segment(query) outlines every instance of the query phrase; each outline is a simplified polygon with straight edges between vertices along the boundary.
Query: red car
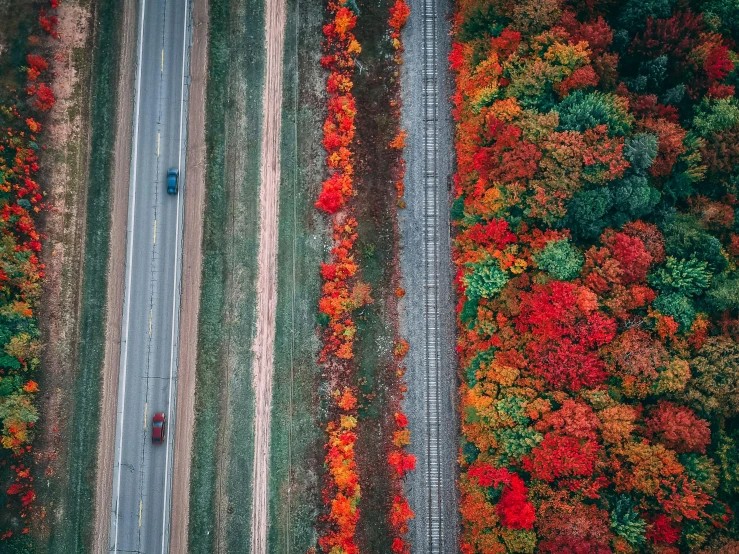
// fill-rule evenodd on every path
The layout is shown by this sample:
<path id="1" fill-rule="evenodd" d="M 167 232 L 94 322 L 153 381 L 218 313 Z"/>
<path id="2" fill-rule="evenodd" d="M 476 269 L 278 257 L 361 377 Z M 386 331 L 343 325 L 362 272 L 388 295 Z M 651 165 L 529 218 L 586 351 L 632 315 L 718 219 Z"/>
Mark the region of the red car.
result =
<path id="1" fill-rule="evenodd" d="M 162 444 L 165 439 L 166 428 L 165 413 L 157 413 L 153 415 L 152 424 L 152 444 Z"/>

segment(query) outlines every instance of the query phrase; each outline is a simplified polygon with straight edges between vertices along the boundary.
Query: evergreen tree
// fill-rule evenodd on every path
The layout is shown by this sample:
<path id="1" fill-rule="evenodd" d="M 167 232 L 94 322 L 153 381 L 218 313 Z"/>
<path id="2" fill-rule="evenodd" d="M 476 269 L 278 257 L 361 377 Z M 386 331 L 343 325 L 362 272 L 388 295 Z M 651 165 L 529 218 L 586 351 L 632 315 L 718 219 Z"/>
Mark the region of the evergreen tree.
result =
<path id="1" fill-rule="evenodd" d="M 645 174 L 632 173 L 632 174 L 614 183 L 610 188 L 612 196 L 613 212 L 606 224 L 621 228 L 627 222 L 639 219 L 648 215 L 656 208 L 661 198 L 661 193 L 655 188 L 649 185 L 649 180 Z"/>
<path id="2" fill-rule="evenodd" d="M 618 25 L 633 32 L 644 29 L 648 18 L 669 18 L 676 0 L 629 0 L 623 5 L 618 18 Z"/>

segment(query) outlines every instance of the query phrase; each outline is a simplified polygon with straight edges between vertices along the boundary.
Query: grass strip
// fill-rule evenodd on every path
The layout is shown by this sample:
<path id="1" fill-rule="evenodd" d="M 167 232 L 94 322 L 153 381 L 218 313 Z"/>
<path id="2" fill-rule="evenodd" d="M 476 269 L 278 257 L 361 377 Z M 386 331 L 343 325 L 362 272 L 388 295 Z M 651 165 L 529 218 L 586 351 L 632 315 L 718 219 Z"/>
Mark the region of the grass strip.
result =
<path id="1" fill-rule="evenodd" d="M 317 387 L 321 377 L 321 369 L 316 362 L 319 345 L 316 333 L 316 313 L 321 285 L 318 262 L 323 258 L 329 231 L 323 218 L 313 206 L 318 194 L 324 169 L 323 152 L 320 144 L 323 113 L 314 107 L 320 103 L 310 101 L 324 86 L 325 75 L 319 64 L 323 7 L 320 3 L 289 0 L 287 4 L 287 20 L 285 30 L 282 127 L 277 306 L 271 442 L 269 552 L 306 552 L 316 542 L 315 525 L 320 503 L 320 485 L 316 469 L 322 467 L 324 434 L 319 425 Z"/>
<path id="2" fill-rule="evenodd" d="M 264 65 L 264 0 L 210 0 L 209 77 L 206 98 L 206 156 L 208 169 L 203 241 L 203 261 L 195 410 L 196 416 L 192 469 L 189 541 L 191 552 L 209 554 L 225 539 L 228 552 L 247 552 L 250 544 L 251 485 L 253 457 L 253 395 L 251 373 L 251 344 L 254 334 L 256 265 L 258 241 L 258 199 Z"/>

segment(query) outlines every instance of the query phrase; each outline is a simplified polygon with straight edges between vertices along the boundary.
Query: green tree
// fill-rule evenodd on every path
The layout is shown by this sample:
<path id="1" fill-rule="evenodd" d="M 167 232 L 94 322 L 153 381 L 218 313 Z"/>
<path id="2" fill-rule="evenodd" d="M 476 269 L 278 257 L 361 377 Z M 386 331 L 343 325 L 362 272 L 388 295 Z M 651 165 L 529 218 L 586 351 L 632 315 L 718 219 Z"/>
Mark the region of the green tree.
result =
<path id="1" fill-rule="evenodd" d="M 580 250 L 573 246 L 568 238 L 560 240 L 548 242 L 543 250 L 534 256 L 534 260 L 540 269 L 544 270 L 557 280 L 567 281 L 577 278 L 584 263 L 584 257 Z"/>
<path id="2" fill-rule="evenodd" d="M 620 227 L 628 222 L 645 217 L 655 209 L 661 198 L 661 193 L 655 188 L 649 185 L 649 179 L 643 174 L 633 173 L 623 179 L 616 181 L 609 189 L 612 195 L 613 210 L 607 223 L 611 226 Z"/>
<path id="3" fill-rule="evenodd" d="M 706 294 L 709 306 L 716 311 L 735 310 L 739 310 L 739 277 L 729 277 L 724 275 L 716 278 L 713 282 L 711 287 Z"/>
<path id="4" fill-rule="evenodd" d="M 707 493 L 713 495 L 715 494 L 719 484 L 719 480 L 718 476 L 719 470 L 714 461 L 706 456 L 696 453 L 686 453 L 679 456 L 679 460 L 685 470 L 686 475 L 691 479 L 695 480 L 698 485 Z"/>
<path id="5" fill-rule="evenodd" d="M 663 293 L 678 293 L 688 297 L 699 295 L 710 286 L 711 274 L 707 269 L 708 263 L 694 258 L 687 259 L 678 259 L 668 256 L 665 264 L 648 277 L 649 283 Z"/>
<path id="6" fill-rule="evenodd" d="M 694 257 L 698 260 L 707 262 L 709 271 L 714 274 L 722 273 L 726 268 L 728 263 L 720 241 L 702 228 L 694 217 L 687 215 L 680 215 L 673 217 L 663 224 L 661 229 L 665 238 L 666 253 L 670 256 L 680 259 L 687 259 Z"/>
<path id="7" fill-rule="evenodd" d="M 653 305 L 655 309 L 666 315 L 672 316 L 679 325 L 681 330 L 684 332 L 690 328 L 695 318 L 696 314 L 693 304 L 689 298 L 679 293 L 671 292 L 661 294 L 654 300 Z"/>
<path id="8" fill-rule="evenodd" d="M 636 509 L 637 505 L 633 499 L 627 496 L 620 495 L 615 502 L 615 504 L 610 514 L 611 517 L 610 526 L 615 533 L 620 536 L 633 547 L 640 547 L 645 545 L 646 541 L 646 521 L 642 519 Z"/>
<path id="9" fill-rule="evenodd" d="M 571 130 L 583 132 L 599 125 L 606 125 L 611 136 L 624 136 L 628 134 L 634 121 L 634 117 L 628 111 L 628 105 L 624 99 L 610 93 L 604 93 L 596 91 L 588 93 L 578 90 L 567 96 L 556 109 L 559 113 L 560 119 L 559 130 Z"/>
<path id="10" fill-rule="evenodd" d="M 712 417 L 726 418 L 735 416 L 739 414 L 739 351 L 739 344 L 730 338 L 718 336 L 709 338 L 698 353 L 689 363 L 693 377 L 688 383 L 685 394 L 687 401 L 696 409 Z"/>
<path id="11" fill-rule="evenodd" d="M 658 145 L 658 141 L 655 135 L 647 133 L 638 133 L 625 139 L 624 151 L 624 155 L 629 162 L 634 171 L 643 172 L 647 170 L 652 164 L 657 155 Z"/>
<path id="12" fill-rule="evenodd" d="M 605 216 L 613 205 L 612 195 L 608 188 L 603 187 L 598 189 L 582 191 L 575 194 L 568 204 L 567 209 L 567 214 L 563 221 L 564 226 L 570 229 L 575 237 L 580 240 L 594 240 L 600 235 L 607 225 Z"/>
<path id="13" fill-rule="evenodd" d="M 670 17 L 675 0 L 628 0 L 621 9 L 618 21 L 619 26 L 632 31 L 643 30 L 646 26 L 647 19 L 651 17 L 657 19 Z"/>
<path id="14" fill-rule="evenodd" d="M 739 106 L 735 97 L 731 97 L 718 99 L 705 98 L 695 107 L 695 115 L 693 119 L 693 126 L 700 136 L 705 138 L 735 126 L 739 121 Z"/>
<path id="15" fill-rule="evenodd" d="M 463 279 L 466 289 L 466 294 L 470 299 L 491 298 L 495 296 L 505 285 L 509 279 L 508 275 L 500 268 L 497 260 L 492 259 L 485 262 L 474 264 L 467 264 L 472 271 L 466 274 Z"/>
<path id="16" fill-rule="evenodd" d="M 704 7 L 704 19 L 716 29 L 730 34 L 735 41 L 739 41 L 739 0 L 710 0 Z"/>
<path id="17" fill-rule="evenodd" d="M 717 432 L 716 449 L 716 458 L 718 462 L 720 476 L 719 480 L 720 484 L 720 490 L 725 494 L 729 496 L 739 495 L 739 464 L 736 463 L 739 458 L 739 447 L 735 429 L 728 433 L 722 429 Z"/>
<path id="18" fill-rule="evenodd" d="M 470 42 L 476 39 L 498 36 L 505 27 L 507 23 L 508 19 L 500 15 L 493 4 L 489 3 L 484 3 L 480 6 L 475 7 L 466 14 L 455 38 L 459 43 Z"/>
<path id="19" fill-rule="evenodd" d="M 624 79 L 630 90 L 637 93 L 645 93 L 655 91 L 660 91 L 664 80 L 667 74 L 668 60 L 667 56 L 663 55 L 656 58 L 639 63 L 638 75 L 636 77 Z"/>
<path id="20" fill-rule="evenodd" d="M 686 89 L 685 84 L 679 84 L 665 91 L 660 98 L 660 102 L 666 105 L 677 105 L 681 102 L 684 97 Z"/>

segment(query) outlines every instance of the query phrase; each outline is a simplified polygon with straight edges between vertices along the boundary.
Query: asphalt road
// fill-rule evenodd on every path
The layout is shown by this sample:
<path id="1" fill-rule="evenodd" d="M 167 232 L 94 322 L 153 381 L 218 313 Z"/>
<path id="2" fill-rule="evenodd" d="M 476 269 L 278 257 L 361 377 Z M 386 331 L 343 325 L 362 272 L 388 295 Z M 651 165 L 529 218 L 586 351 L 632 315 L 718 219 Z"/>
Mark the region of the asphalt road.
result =
<path id="1" fill-rule="evenodd" d="M 125 292 L 123 308 L 110 533 L 110 552 L 168 553 L 169 547 L 170 510 L 179 323 L 185 156 L 185 135 L 187 119 L 187 78 L 189 74 L 190 16 L 189 0 L 139 0 L 137 60 L 132 153 L 128 211 Z M 156 412 L 165 412 L 167 421 L 166 444 L 151 444 L 151 419 Z M 180 190 L 177 196 L 167 195 L 166 184 L 168 168 L 180 169 Z"/>

